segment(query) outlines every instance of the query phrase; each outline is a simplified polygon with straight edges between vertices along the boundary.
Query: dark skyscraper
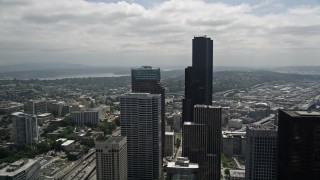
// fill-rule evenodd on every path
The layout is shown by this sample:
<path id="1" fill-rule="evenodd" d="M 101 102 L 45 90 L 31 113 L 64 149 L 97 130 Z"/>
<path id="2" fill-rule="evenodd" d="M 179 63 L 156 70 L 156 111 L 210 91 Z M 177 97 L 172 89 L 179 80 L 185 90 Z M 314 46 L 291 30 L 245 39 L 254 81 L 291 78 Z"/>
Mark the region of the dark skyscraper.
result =
<path id="1" fill-rule="evenodd" d="M 212 85 L 213 63 L 213 40 L 204 36 L 200 37 L 194 37 L 192 44 L 192 67 L 187 67 L 185 70 L 185 99 L 183 99 L 183 114 L 182 116 L 183 122 L 188 121 L 192 121 L 194 105 L 199 104 L 212 105 Z"/>
<path id="2" fill-rule="evenodd" d="M 288 180 L 315 179 L 319 179 L 320 175 L 320 112 L 296 111 L 287 111 L 279 110 L 278 129 L 278 151 L 277 166 L 278 170 L 277 175 L 279 180 Z"/>
<path id="3" fill-rule="evenodd" d="M 199 179 L 218 180 L 220 179 L 220 166 L 221 162 L 220 158 L 221 152 L 221 108 L 212 106 L 204 105 L 194 105 L 194 122 L 185 122 L 183 127 L 183 131 L 182 156 L 189 158 L 191 162 L 199 164 Z"/>
<path id="4" fill-rule="evenodd" d="M 162 138 L 161 136 L 162 144 L 162 155 L 164 155 L 165 133 L 165 89 L 160 82 L 161 77 L 160 72 L 160 68 L 153 68 L 150 66 L 143 66 L 140 68 L 132 68 L 131 70 L 132 86 L 132 92 L 137 93 L 161 94 L 161 128 Z"/>
<path id="5" fill-rule="evenodd" d="M 272 180 L 276 179 L 277 163 L 276 161 L 277 157 L 277 127 L 272 125 L 256 125 L 250 124 L 252 125 L 247 125 L 246 132 L 246 139 L 247 137 L 246 146 L 246 172 L 245 170 L 246 176 L 246 180 L 255 180 L 257 179 Z"/>

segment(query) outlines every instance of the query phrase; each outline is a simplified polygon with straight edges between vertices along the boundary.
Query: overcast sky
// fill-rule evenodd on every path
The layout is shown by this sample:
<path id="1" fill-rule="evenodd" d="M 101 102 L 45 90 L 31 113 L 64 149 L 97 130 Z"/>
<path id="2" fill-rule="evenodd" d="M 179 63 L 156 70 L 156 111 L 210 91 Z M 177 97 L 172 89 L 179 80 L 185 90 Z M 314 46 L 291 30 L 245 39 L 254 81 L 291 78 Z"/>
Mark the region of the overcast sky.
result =
<path id="1" fill-rule="evenodd" d="M 106 0 L 0 0 L 0 65 L 34 62 L 63 62 L 99 66 L 138 66 L 142 65 L 165 66 L 186 66 L 191 64 L 191 52 L 193 35 L 206 35 L 214 39 L 214 65 L 225 66 L 257 66 L 320 65 L 320 0 L 248 0 L 244 1 L 234 0 L 217 1 L 213 0 L 172 0 L 168 1 L 158 0 L 130 0 L 126 1 Z"/>

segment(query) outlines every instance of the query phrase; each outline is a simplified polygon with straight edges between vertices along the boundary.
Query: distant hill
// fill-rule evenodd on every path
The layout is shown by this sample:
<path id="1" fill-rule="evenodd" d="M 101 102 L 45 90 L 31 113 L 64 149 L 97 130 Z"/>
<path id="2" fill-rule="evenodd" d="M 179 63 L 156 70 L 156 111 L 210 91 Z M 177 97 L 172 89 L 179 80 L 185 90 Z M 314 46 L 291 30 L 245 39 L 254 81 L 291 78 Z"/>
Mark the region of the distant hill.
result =
<path id="1" fill-rule="evenodd" d="M 316 75 L 320 75 L 320 66 L 287 66 L 283 67 L 279 67 L 267 68 L 266 70 L 278 72 L 283 73 L 300 74 Z"/>

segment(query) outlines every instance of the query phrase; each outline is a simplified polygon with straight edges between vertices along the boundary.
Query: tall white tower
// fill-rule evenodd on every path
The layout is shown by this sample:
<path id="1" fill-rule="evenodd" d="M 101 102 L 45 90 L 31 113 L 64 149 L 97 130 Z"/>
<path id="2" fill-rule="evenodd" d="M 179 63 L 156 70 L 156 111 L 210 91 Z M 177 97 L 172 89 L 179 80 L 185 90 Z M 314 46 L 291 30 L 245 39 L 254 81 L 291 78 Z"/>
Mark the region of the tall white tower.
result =
<path id="1" fill-rule="evenodd" d="M 161 102 L 161 94 L 137 93 L 130 93 L 120 97 L 120 110 L 121 136 L 127 136 L 128 150 L 128 179 L 133 180 L 157 180 L 161 178 L 162 166 L 162 155 L 161 149 L 162 145 L 161 140 Z"/>

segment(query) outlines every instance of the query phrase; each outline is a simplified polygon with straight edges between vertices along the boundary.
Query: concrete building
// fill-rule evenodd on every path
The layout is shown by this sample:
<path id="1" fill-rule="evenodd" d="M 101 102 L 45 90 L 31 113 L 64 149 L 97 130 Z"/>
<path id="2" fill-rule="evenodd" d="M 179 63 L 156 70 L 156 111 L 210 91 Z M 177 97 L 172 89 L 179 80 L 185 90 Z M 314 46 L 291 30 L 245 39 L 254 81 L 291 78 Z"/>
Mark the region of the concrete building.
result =
<path id="1" fill-rule="evenodd" d="M 70 113 L 77 111 L 85 111 L 85 106 L 84 105 L 74 104 L 71 106 L 70 107 Z"/>
<path id="2" fill-rule="evenodd" d="M 22 110 L 23 110 L 24 106 L 22 103 L 13 102 L 9 101 L 0 101 L 0 114 L 8 114 Z"/>
<path id="3" fill-rule="evenodd" d="M 48 122 L 46 121 L 53 120 L 54 119 L 53 115 L 50 113 L 44 113 L 42 114 L 38 114 L 37 117 L 38 122 L 41 123 Z"/>
<path id="4" fill-rule="evenodd" d="M 47 101 L 43 99 L 41 100 L 31 100 L 25 103 L 24 106 L 24 111 L 26 114 L 30 114 L 35 115 L 43 113 L 47 113 Z"/>
<path id="5" fill-rule="evenodd" d="M 194 162 L 199 164 L 199 179 L 205 179 L 220 180 L 221 152 L 221 107 L 217 107 L 205 105 L 194 105 L 194 122 L 185 122 L 183 128 L 182 156 L 189 157 L 190 161 Z"/>
<path id="6" fill-rule="evenodd" d="M 99 123 L 99 112 L 97 111 L 75 111 L 71 112 L 71 118 L 73 123 L 79 125 L 92 125 L 97 126 Z"/>
<path id="7" fill-rule="evenodd" d="M 69 152 L 74 150 L 75 144 L 75 140 L 67 140 L 61 144 L 61 147 L 64 151 Z"/>
<path id="8" fill-rule="evenodd" d="M 182 117 L 180 113 L 176 113 L 176 111 L 172 116 L 174 117 L 172 117 L 173 119 L 173 130 L 176 132 L 181 132 L 182 126 Z"/>
<path id="9" fill-rule="evenodd" d="M 228 179 L 233 180 L 245 180 L 245 170 L 238 170 L 230 169 L 230 178 Z"/>
<path id="10" fill-rule="evenodd" d="M 161 83 L 160 81 L 161 79 L 161 75 L 160 68 L 153 68 L 150 66 L 143 66 L 140 68 L 132 68 L 131 71 L 132 84 L 131 84 L 133 94 L 134 93 L 144 93 L 157 94 L 161 94 L 161 132 L 162 136 L 161 138 L 163 146 L 165 143 L 165 93 L 165 89 Z M 164 155 L 164 147 L 162 147 L 162 155 Z"/>
<path id="11" fill-rule="evenodd" d="M 65 106 L 65 102 L 61 101 L 57 102 L 56 102 L 51 105 L 51 112 L 56 116 L 60 117 L 64 115 L 63 108 Z"/>
<path id="12" fill-rule="evenodd" d="M 16 145 L 25 145 L 23 144 L 33 145 L 37 143 L 38 141 L 39 131 L 38 126 L 37 119 L 35 115 L 31 115 L 20 112 L 16 112 L 18 113 L 13 113 L 11 114 L 12 122 L 12 136 L 13 140 Z"/>
<path id="13" fill-rule="evenodd" d="M 161 136 L 162 138 L 161 130 L 162 126 L 161 117 L 161 94 L 137 93 L 130 93 L 120 97 L 120 110 L 121 136 L 127 136 L 128 150 L 128 179 L 133 180 L 157 180 L 161 178 L 162 170 L 162 151 L 161 149 L 162 145 Z"/>
<path id="14" fill-rule="evenodd" d="M 175 137 L 174 132 L 165 132 L 165 157 L 170 156 L 172 156 L 174 153 L 174 147 Z"/>
<path id="15" fill-rule="evenodd" d="M 190 163 L 189 159 L 186 157 L 178 157 L 176 162 L 168 162 L 167 167 L 167 180 L 197 180 L 199 171 L 199 165 L 196 163 Z"/>
<path id="16" fill-rule="evenodd" d="M 246 158 L 246 179 L 249 180 L 263 179 L 268 180 L 272 180 L 276 179 L 277 167 L 276 168 L 277 162 L 276 158 L 277 156 L 277 130 L 276 126 L 270 125 L 252 125 L 247 125 L 246 132 L 247 139 Z"/>
<path id="17" fill-rule="evenodd" d="M 312 179 L 318 179 L 320 175 L 320 158 L 319 154 L 320 150 L 320 112 L 310 111 L 295 111 L 279 110 L 278 127 L 278 155 L 277 162 L 278 174 L 277 179 L 285 180 Z"/>
<path id="18" fill-rule="evenodd" d="M 244 159 L 246 155 L 246 132 L 230 131 L 222 131 L 222 152 L 228 157 L 234 156 L 234 155 L 243 157 Z"/>
<path id="19" fill-rule="evenodd" d="M 213 80 L 212 82 L 213 70 L 213 40 L 204 36 L 196 37 L 192 40 L 192 66 L 185 69 L 185 99 L 183 99 L 183 103 L 182 120 L 184 122 L 189 121 L 193 122 L 194 105 L 199 104 L 212 105 L 212 88 Z"/>
<path id="20" fill-rule="evenodd" d="M 128 166 L 127 161 L 127 138 L 122 136 L 119 136 L 115 137 L 110 137 L 105 141 L 97 141 L 95 146 L 96 148 L 96 172 L 97 180 L 126 180 L 128 179 L 127 174 L 127 170 Z"/>
<path id="21" fill-rule="evenodd" d="M 37 160 L 33 159 L 21 159 L 1 169 L 0 170 L 0 179 L 3 180 L 37 180 L 39 179 L 40 167 L 41 169 L 40 164 Z"/>

